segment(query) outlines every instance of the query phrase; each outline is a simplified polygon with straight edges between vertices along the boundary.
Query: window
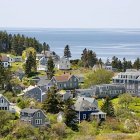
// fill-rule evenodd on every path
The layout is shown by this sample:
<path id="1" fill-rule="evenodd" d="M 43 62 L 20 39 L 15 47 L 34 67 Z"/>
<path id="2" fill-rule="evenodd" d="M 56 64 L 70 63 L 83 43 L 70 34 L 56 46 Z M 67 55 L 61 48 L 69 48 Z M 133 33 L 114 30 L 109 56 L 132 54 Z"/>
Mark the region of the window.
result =
<path id="1" fill-rule="evenodd" d="M 66 88 L 66 84 L 64 84 L 65 89 Z"/>
<path id="2" fill-rule="evenodd" d="M 86 119 L 86 114 L 83 114 L 83 119 Z"/>
<path id="3" fill-rule="evenodd" d="M 35 124 L 39 125 L 37 124 L 42 124 L 42 119 L 36 119 L 35 122 Z"/>
<path id="4" fill-rule="evenodd" d="M 70 87 L 72 87 L 72 83 L 70 83 Z"/>
<path id="5" fill-rule="evenodd" d="M 4 103 L 4 99 L 1 99 L 1 103 Z"/>
<path id="6" fill-rule="evenodd" d="M 37 112 L 37 117 L 40 117 L 40 112 Z"/>
<path id="7" fill-rule="evenodd" d="M 105 114 L 101 114 L 101 118 L 105 118 Z"/>

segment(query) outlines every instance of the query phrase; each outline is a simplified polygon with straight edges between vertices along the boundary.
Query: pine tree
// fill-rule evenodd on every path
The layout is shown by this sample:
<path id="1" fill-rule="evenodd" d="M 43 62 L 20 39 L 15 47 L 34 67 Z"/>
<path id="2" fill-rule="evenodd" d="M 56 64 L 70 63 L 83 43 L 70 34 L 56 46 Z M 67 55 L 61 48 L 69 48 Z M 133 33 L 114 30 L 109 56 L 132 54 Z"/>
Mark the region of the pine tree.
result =
<path id="1" fill-rule="evenodd" d="M 64 57 L 69 58 L 71 58 L 71 54 L 69 45 L 66 45 L 64 49 Z"/>
<path id="2" fill-rule="evenodd" d="M 45 55 L 45 51 L 50 51 L 50 47 L 47 43 L 46 45 L 46 42 L 43 43 L 43 50 Z"/>
<path id="3" fill-rule="evenodd" d="M 4 87 L 5 77 L 5 69 L 3 65 L 1 59 L 1 55 L 0 58 L 0 86 L 3 90 Z"/>
<path id="4" fill-rule="evenodd" d="M 114 113 L 114 108 L 112 103 L 110 99 L 108 98 L 110 97 L 106 97 L 106 98 L 101 108 L 102 111 L 108 114 L 107 115 L 107 116 L 114 117 L 115 116 Z"/>
<path id="5" fill-rule="evenodd" d="M 76 131 L 78 130 L 78 126 L 76 121 L 77 117 L 77 115 L 74 109 L 73 110 L 74 103 L 72 99 L 67 99 L 69 100 L 65 101 L 64 108 L 64 114 L 65 120 L 65 124 L 73 130 Z"/>
<path id="6" fill-rule="evenodd" d="M 55 73 L 54 68 L 55 67 L 54 64 L 52 57 L 49 57 L 49 59 L 47 65 L 47 73 L 48 79 L 51 79 L 54 75 L 54 71 Z"/>
<path id="7" fill-rule="evenodd" d="M 138 58 L 137 58 L 134 63 L 133 65 L 133 69 L 134 68 L 138 70 L 140 69 L 140 59 Z"/>
<path id="8" fill-rule="evenodd" d="M 46 111 L 46 112 L 53 113 L 54 114 L 59 112 L 59 102 L 58 97 L 56 93 L 57 92 L 56 87 L 52 87 L 48 92 L 47 97 L 47 99 L 43 102 L 42 109 Z"/>
<path id="9" fill-rule="evenodd" d="M 87 50 L 86 47 L 83 51 L 83 53 L 81 59 L 83 63 L 84 67 L 93 67 L 97 62 L 96 53 L 95 53 L 91 50 Z"/>
<path id="10" fill-rule="evenodd" d="M 25 64 L 25 74 L 29 77 L 32 72 L 34 71 L 35 73 L 36 69 L 36 62 L 35 58 L 32 53 L 33 52 L 30 52 Z"/>
<path id="11" fill-rule="evenodd" d="M 4 68 L 3 64 L 1 60 L 1 54 L 0 56 L 0 88 L 4 89 L 4 86 L 6 86 L 6 90 L 11 91 L 12 89 L 10 85 L 11 76 L 11 72 L 9 68 Z"/>

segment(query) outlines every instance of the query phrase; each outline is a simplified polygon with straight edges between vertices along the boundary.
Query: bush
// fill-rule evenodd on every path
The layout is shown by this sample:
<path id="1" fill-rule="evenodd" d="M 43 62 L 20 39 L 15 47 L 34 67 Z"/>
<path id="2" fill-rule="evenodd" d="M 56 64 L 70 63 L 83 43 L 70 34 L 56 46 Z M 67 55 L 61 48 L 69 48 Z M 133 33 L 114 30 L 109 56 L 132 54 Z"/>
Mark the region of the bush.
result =
<path id="1" fill-rule="evenodd" d="M 63 123 L 57 123 L 53 125 L 52 124 L 52 129 L 53 133 L 57 134 L 59 137 L 63 138 L 64 137 L 66 132 L 65 133 L 66 125 Z"/>

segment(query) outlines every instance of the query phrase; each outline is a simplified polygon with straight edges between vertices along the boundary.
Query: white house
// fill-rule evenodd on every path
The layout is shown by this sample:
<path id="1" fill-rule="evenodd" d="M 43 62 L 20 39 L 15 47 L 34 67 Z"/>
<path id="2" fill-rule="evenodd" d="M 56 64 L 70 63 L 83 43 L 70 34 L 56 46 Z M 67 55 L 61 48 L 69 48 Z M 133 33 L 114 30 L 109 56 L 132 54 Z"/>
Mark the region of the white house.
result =
<path id="1" fill-rule="evenodd" d="M 47 58 L 45 56 L 43 57 L 39 60 L 39 64 L 37 70 L 42 71 L 46 71 L 47 69 Z"/>
<path id="2" fill-rule="evenodd" d="M 62 70 L 68 70 L 72 67 L 71 66 L 69 59 L 68 59 L 64 57 L 62 57 L 55 65 L 56 68 Z"/>
<path id="3" fill-rule="evenodd" d="M 0 60 L 1 60 L 4 67 L 7 68 L 11 65 L 10 64 L 8 57 L 6 55 L 2 55 L 1 57 L 0 55 Z"/>

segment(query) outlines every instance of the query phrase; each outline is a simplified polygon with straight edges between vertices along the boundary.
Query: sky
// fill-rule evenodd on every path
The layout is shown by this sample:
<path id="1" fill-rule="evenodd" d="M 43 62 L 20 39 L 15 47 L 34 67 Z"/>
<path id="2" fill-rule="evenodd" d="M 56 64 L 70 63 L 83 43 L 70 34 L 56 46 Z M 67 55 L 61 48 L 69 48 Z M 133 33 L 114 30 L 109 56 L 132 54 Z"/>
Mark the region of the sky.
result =
<path id="1" fill-rule="evenodd" d="M 0 27 L 14 27 L 18 28 L 22 27 L 43 28 L 140 28 L 140 0 L 0 0 Z"/>

